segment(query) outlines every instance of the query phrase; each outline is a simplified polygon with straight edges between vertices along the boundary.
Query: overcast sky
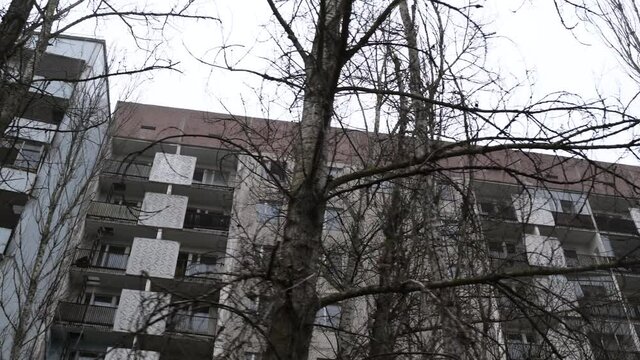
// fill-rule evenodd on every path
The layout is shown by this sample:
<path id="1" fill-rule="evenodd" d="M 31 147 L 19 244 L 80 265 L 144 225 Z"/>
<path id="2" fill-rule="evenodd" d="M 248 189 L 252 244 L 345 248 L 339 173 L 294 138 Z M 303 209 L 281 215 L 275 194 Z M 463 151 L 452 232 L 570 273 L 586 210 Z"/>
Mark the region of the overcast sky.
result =
<path id="1" fill-rule="evenodd" d="M 247 51 L 252 54 L 269 54 L 260 40 L 266 38 L 262 25 L 268 22 L 270 12 L 264 0 L 207 0 L 197 3 L 198 13 L 217 16 L 222 22 L 200 21 L 180 21 L 164 32 L 164 42 L 159 56 L 168 57 L 180 63 L 177 67 L 183 72 L 160 71 L 141 77 L 134 82 L 129 79 L 113 80 L 112 105 L 119 99 L 176 107 L 259 116 L 266 116 L 253 89 L 260 87 L 260 80 L 254 77 L 218 70 L 198 62 L 190 53 L 211 60 L 216 56 L 216 48 L 223 43 L 240 43 L 246 45 L 233 51 L 240 52 Z M 533 80 L 532 87 L 528 87 L 523 95 L 527 97 L 530 90 L 537 97 L 555 91 L 567 91 L 576 93 L 588 99 L 598 94 L 628 100 L 637 90 L 636 85 L 631 81 L 611 49 L 606 47 L 598 36 L 582 26 L 571 32 L 562 26 L 552 1 L 516 1 L 495 0 L 484 2 L 484 8 L 477 10 L 490 32 L 497 33 L 489 51 L 489 66 L 503 74 L 510 74 L 519 79 L 524 79 L 526 74 Z M 113 58 L 124 64 L 141 59 L 141 52 L 134 46 L 124 26 L 114 23 L 109 26 L 91 27 L 90 23 L 84 28 L 78 29 L 80 33 L 106 39 Z M 269 117 L 287 120 L 291 118 L 286 108 L 270 109 Z M 122 89 L 134 84 L 134 94 L 125 93 Z M 569 12 L 566 17 L 571 25 L 571 17 Z"/>

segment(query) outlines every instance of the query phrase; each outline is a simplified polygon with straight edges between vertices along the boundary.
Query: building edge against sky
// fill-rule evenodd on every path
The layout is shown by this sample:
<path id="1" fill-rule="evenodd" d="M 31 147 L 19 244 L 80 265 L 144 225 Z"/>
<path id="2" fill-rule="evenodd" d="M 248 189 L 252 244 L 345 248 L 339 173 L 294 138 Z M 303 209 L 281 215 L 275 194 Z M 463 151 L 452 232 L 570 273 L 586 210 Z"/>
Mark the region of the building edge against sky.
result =
<path id="1" fill-rule="evenodd" d="M 283 203 L 276 190 L 263 184 L 275 178 L 285 182 L 291 137 L 297 127 L 293 123 L 131 103 L 118 103 L 111 135 L 103 148 L 109 114 L 106 80 L 86 83 L 52 82 L 33 101 L 39 108 L 52 104 L 65 107 L 48 110 L 46 119 L 41 111 L 25 111 L 10 134 L 20 141 L 4 146 L 11 162 L 2 166 L 0 229 L 4 247 L 2 301 L 9 316 L 27 317 L 36 324 L 24 328 L 25 358 L 70 359 L 124 359 L 132 355 L 146 359 L 208 359 L 223 352 L 235 335 L 218 336 L 223 325 L 227 331 L 241 327 L 229 312 L 221 311 L 211 304 L 230 304 L 251 316 L 259 316 L 265 303 L 259 294 L 245 288 L 216 287 L 247 258 L 249 263 L 262 263 L 274 246 L 262 228 L 277 227 Z M 529 198 L 523 198 L 522 186 L 504 171 L 476 170 L 473 186 L 491 266 L 497 270 L 603 265 L 634 251 L 639 244 L 640 211 L 633 186 L 583 160 L 533 154 L 505 152 L 478 159 L 479 164 L 508 166 L 539 174 L 540 183 L 529 183 Z M 574 311 L 563 310 L 570 325 L 584 315 L 611 325 L 589 333 L 580 352 L 566 346 L 567 358 L 634 358 L 640 350 L 640 299 L 634 294 L 640 288 L 634 268 L 622 268 L 611 271 L 594 270 L 578 274 L 535 277 L 535 287 L 561 294 Z M 105 73 L 104 44 L 86 39 L 60 38 L 49 50 L 54 68 L 73 69 L 80 77 Z M 523 360 L 545 347 L 541 337 L 563 332 L 547 324 L 541 331 L 519 321 L 504 321 L 501 327 L 496 358 Z M 376 146 L 364 132 L 331 133 L 333 147 L 331 177 L 347 173 L 359 167 L 354 151 Z M 337 334 L 320 328 L 335 326 L 341 308 L 328 306 L 320 311 L 310 359 L 334 359 Z M 253 336 L 248 336 L 233 356 L 256 360 L 263 349 Z M 600 164 L 634 182 L 640 174 L 639 167 Z M 339 205 L 335 205 L 326 221 L 326 233 L 339 232 Z M 3 329 L 3 355 L 12 347 L 6 318 L 0 318 Z M 34 289 L 19 279 L 26 267 L 38 280 Z M 269 157 L 266 173 L 248 154 Z M 45 258 L 39 270 L 32 265 Z M 246 234 L 257 234 L 248 244 Z M 87 116 L 86 108 L 99 109 Z M 339 259 L 331 266 L 342 268 Z M 599 352 L 598 344 L 609 352 Z"/>
<path id="2" fill-rule="evenodd" d="M 0 320 L 2 358 L 8 358 L 10 353 L 21 358 L 38 358 L 44 356 L 46 335 L 42 331 L 53 319 L 53 304 L 64 291 L 67 276 L 64 265 L 69 248 L 77 241 L 83 225 L 80 220 L 84 215 L 89 189 L 95 166 L 100 158 L 110 119 L 110 106 L 107 79 L 107 63 L 105 42 L 94 39 L 61 35 L 50 44 L 35 70 L 35 75 L 23 107 L 10 125 L 0 145 L 2 166 L 0 170 L 0 249 L 3 255 L 0 267 L 2 282 L 1 292 L 3 309 Z M 28 45 L 13 61 L 12 66 L 17 71 L 30 64 L 31 49 Z M 26 346 L 13 346 L 16 338 Z"/>

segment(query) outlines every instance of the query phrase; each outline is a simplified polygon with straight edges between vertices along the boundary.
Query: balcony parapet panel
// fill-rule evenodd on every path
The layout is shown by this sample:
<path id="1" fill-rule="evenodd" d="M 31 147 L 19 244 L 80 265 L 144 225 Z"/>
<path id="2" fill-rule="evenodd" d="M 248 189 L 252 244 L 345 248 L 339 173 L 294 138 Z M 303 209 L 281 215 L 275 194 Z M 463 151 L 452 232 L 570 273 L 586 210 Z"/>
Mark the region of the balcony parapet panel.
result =
<path id="1" fill-rule="evenodd" d="M 188 197 L 179 195 L 171 195 L 158 193 L 146 192 L 144 198 L 138 224 L 141 225 L 150 226 L 160 228 L 165 228 L 182 229 L 183 227 L 188 201 Z"/>
<path id="2" fill-rule="evenodd" d="M 154 292 L 123 289 L 121 293 L 119 305 L 116 312 L 113 328 L 115 331 L 137 333 L 144 333 L 152 335 L 160 335 L 164 333 L 166 325 L 166 317 L 168 313 L 168 305 L 170 301 L 170 295 Z"/>
<path id="3" fill-rule="evenodd" d="M 115 221 L 134 223 L 138 222 L 140 215 L 140 209 L 125 205 L 108 203 L 106 202 L 92 201 L 88 210 L 87 216 L 106 220 Z"/>
<path id="4" fill-rule="evenodd" d="M 140 238 L 134 238 L 131 254 L 126 269 L 127 275 L 140 275 L 144 273 L 151 277 L 172 279 L 174 277 L 180 246 L 179 242 L 164 240 Z"/>
<path id="5" fill-rule="evenodd" d="M 185 185 L 191 185 L 195 169 L 197 157 L 174 154 L 156 153 L 149 177 L 149 180 L 152 181 L 170 184 Z"/>

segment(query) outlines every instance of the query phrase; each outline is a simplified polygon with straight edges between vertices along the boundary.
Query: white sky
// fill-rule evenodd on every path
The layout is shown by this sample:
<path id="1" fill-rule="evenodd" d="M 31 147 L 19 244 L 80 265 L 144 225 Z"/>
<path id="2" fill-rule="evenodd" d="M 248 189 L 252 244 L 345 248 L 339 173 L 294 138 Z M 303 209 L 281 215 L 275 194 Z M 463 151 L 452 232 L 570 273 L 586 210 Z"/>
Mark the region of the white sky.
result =
<path id="1" fill-rule="evenodd" d="M 182 21 L 163 34 L 167 37 L 159 54 L 180 62 L 178 68 L 183 72 L 160 71 L 144 76 L 134 82 L 128 78 L 112 82 L 112 106 L 119 99 L 167 106 L 277 118 L 285 120 L 291 117 L 285 109 L 273 109 L 266 115 L 253 89 L 261 86 L 257 77 L 222 71 L 199 63 L 187 52 L 213 59 L 216 48 L 224 42 L 246 44 L 246 48 L 235 48 L 236 54 L 246 50 L 252 54 L 271 55 L 265 44 L 255 40 L 266 37 L 262 25 L 269 21 L 269 9 L 264 0 L 204 0 L 199 3 L 198 13 L 215 15 L 221 19 L 221 24 L 209 21 Z M 522 80 L 527 72 L 534 83 L 522 96 L 527 96 L 530 90 L 537 97 L 555 91 L 567 91 L 576 93 L 588 99 L 599 93 L 607 97 L 620 98 L 625 101 L 635 94 L 637 87 L 620 65 L 613 50 L 607 48 L 595 33 L 590 33 L 581 26 L 572 32 L 562 26 L 551 1 L 505 0 L 487 0 L 483 9 L 477 10 L 489 24 L 487 29 L 498 36 L 492 41 L 489 56 L 489 65 L 504 74 L 510 74 Z M 125 28 L 118 23 L 106 26 L 79 28 L 80 33 L 106 39 L 113 57 L 124 62 L 140 58 L 140 52 L 134 47 Z M 135 85 L 134 96 L 123 93 L 122 88 L 131 86 Z M 601 158 L 611 161 L 616 160 L 616 154 L 607 154 Z"/>

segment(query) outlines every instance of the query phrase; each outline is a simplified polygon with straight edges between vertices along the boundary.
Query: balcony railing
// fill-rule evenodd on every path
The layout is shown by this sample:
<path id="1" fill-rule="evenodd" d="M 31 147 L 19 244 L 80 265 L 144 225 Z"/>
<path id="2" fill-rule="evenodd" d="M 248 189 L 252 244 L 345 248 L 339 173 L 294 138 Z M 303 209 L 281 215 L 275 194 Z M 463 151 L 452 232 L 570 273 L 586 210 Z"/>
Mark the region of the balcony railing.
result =
<path id="1" fill-rule="evenodd" d="M 611 303 L 605 303 L 606 300 L 592 300 L 584 299 L 579 301 L 578 312 L 586 318 L 595 317 L 607 318 L 626 319 L 627 315 L 622 304 L 610 302 Z"/>
<path id="2" fill-rule="evenodd" d="M 594 218 L 599 230 L 607 232 L 613 232 L 638 235 L 638 230 L 633 220 L 619 216 L 610 215 L 606 214 L 594 214 Z"/>
<path id="3" fill-rule="evenodd" d="M 589 266 L 593 265 L 608 264 L 613 262 L 617 259 L 611 257 L 592 255 L 588 255 L 578 254 L 574 257 L 566 257 L 566 263 L 568 267 Z"/>
<path id="4" fill-rule="evenodd" d="M 108 174 L 129 177 L 133 178 L 148 179 L 151 170 L 151 166 L 146 164 L 135 163 L 125 162 L 118 160 L 111 160 L 107 160 L 104 166 L 103 173 Z"/>
<path id="5" fill-rule="evenodd" d="M 89 249 L 77 249 L 75 255 L 73 264 L 78 267 L 85 268 L 98 268 L 103 269 L 124 270 L 126 269 L 129 255 L 113 253 Z"/>
<path id="6" fill-rule="evenodd" d="M 139 209 L 125 205 L 115 204 L 103 202 L 92 201 L 89 207 L 87 215 L 91 217 L 112 220 L 130 222 L 137 222 L 140 213 Z"/>
<path id="7" fill-rule="evenodd" d="M 522 248 L 522 250 L 516 253 L 506 253 L 494 251 L 489 251 L 489 257 L 492 261 L 493 267 L 502 267 L 523 266 L 528 265 L 528 260 L 525 252 Z"/>
<path id="8" fill-rule="evenodd" d="M 593 222 L 590 215 L 578 214 L 572 213 L 556 212 L 552 212 L 553 217 L 555 222 L 555 225 L 569 227 L 573 228 L 590 229 L 590 230 L 595 229 Z"/>
<path id="9" fill-rule="evenodd" d="M 536 344 L 513 342 L 507 342 L 507 360 L 518 360 L 539 359 L 543 359 L 545 352 L 543 346 L 540 344 Z"/>
<path id="10" fill-rule="evenodd" d="M 113 326 L 117 307 L 111 307 L 65 302 L 60 302 L 57 309 L 56 316 L 56 320 L 72 323 L 97 325 L 102 326 Z"/>
<path id="11" fill-rule="evenodd" d="M 201 212 L 198 212 L 192 209 L 187 209 L 185 216 L 184 224 L 184 228 L 198 229 L 206 229 L 224 231 L 228 231 L 230 224 L 230 216 L 214 214 L 209 214 Z"/>
<path id="12" fill-rule="evenodd" d="M 178 278 L 186 277 L 184 278 L 220 278 L 223 268 L 223 264 L 207 264 L 194 262 L 190 262 L 185 260 L 178 260 L 176 268 L 175 276 Z"/>
<path id="13" fill-rule="evenodd" d="M 216 318 L 207 315 L 191 314 L 178 313 L 171 316 L 167 324 L 168 331 L 177 333 L 202 335 L 211 336 L 215 335 L 216 322 L 217 322 Z"/>
<path id="14" fill-rule="evenodd" d="M 594 352 L 594 360 L 636 360 L 640 359 L 640 352 L 631 351 L 611 350 L 596 349 Z"/>

